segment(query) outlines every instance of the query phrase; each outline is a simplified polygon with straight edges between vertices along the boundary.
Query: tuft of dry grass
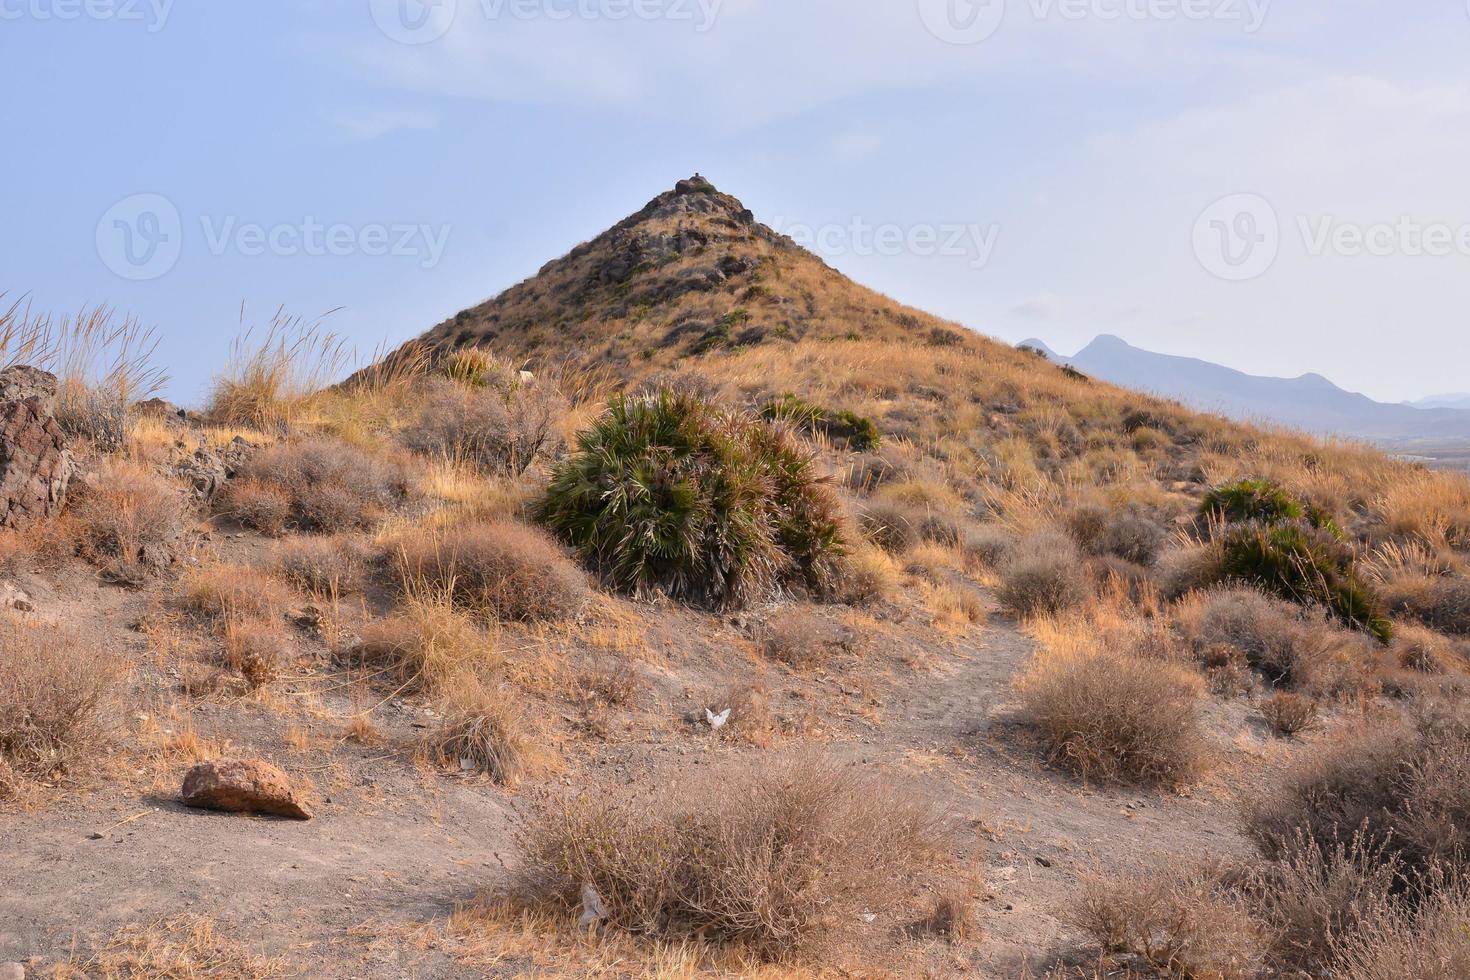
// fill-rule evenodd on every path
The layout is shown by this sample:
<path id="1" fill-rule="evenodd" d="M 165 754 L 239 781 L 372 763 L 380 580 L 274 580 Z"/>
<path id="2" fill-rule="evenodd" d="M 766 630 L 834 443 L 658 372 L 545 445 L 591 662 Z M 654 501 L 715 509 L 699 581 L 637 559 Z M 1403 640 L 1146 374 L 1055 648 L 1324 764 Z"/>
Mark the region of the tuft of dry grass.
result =
<path id="1" fill-rule="evenodd" d="M 105 724 L 103 716 L 109 695 L 120 674 L 120 663 L 111 651 L 72 631 L 8 617 L 0 617 L 0 647 L 5 664 L 0 671 L 0 798 L 20 778 L 49 778 L 68 771 L 101 745 Z"/>
<path id="2" fill-rule="evenodd" d="M 345 339 L 324 330 L 321 319 L 310 321 L 287 315 L 279 309 L 262 335 L 247 327 L 232 343 L 230 358 L 222 373 L 216 378 L 205 414 L 215 424 L 247 427 L 267 432 L 284 432 L 305 417 L 349 359 Z"/>
<path id="3" fill-rule="evenodd" d="M 1312 699 L 1290 692 L 1278 691 L 1263 701 L 1261 706 L 1262 714 L 1275 732 L 1281 735 L 1293 736 L 1312 729 L 1319 723 L 1319 711 L 1317 703 Z"/>
<path id="4" fill-rule="evenodd" d="M 809 668 L 823 667 L 850 646 L 849 634 L 841 625 L 827 618 L 811 606 L 793 605 L 778 611 L 768 619 L 761 628 L 759 640 L 762 653 L 768 658 L 794 667 Z"/>
<path id="5" fill-rule="evenodd" d="M 443 707 L 444 719 L 439 728 L 427 737 L 425 745 L 436 762 L 456 773 L 483 773 L 504 786 L 515 786 L 525 773 L 533 750 L 522 711 L 505 690 L 494 690 L 479 680 L 466 680 L 446 695 Z"/>
<path id="6" fill-rule="evenodd" d="M 356 655 L 365 665 L 389 676 L 406 690 L 424 690 L 432 693 L 451 692 L 468 677 L 491 675 L 503 665 L 504 659 L 494 637 L 483 632 L 472 618 L 456 607 L 451 596 L 442 591 L 415 587 L 388 618 L 372 621 L 364 627 Z"/>
<path id="7" fill-rule="evenodd" d="M 1461 980 L 1470 974 L 1470 889 L 1462 884 L 1430 897 L 1417 907 L 1401 907 L 1365 922 L 1337 938 L 1330 967 L 1331 975 L 1363 980 Z"/>
<path id="8" fill-rule="evenodd" d="M 185 611 L 222 631 L 229 625 L 253 621 L 276 621 L 282 616 L 288 598 L 280 583 L 263 572 L 250 566 L 230 564 L 213 564 L 194 569 L 181 583 L 179 604 Z"/>
<path id="9" fill-rule="evenodd" d="M 694 776 L 652 798 L 600 791 L 545 802 L 528 822 L 522 832 L 530 888 L 575 909 L 590 886 L 606 909 L 606 926 L 661 939 L 695 938 L 746 948 L 767 961 L 815 956 L 858 925 L 867 909 L 891 908 L 905 900 L 910 877 L 923 866 L 940 840 L 938 815 L 909 792 L 877 776 L 815 756 L 802 756 L 771 763 L 729 766 L 714 776 Z"/>
<path id="10" fill-rule="evenodd" d="M 360 539 L 349 535 L 338 535 L 333 537 L 300 538 L 282 542 L 276 552 L 277 568 L 287 583 L 299 590 L 320 599 L 331 601 L 360 591 L 368 566 L 369 554 L 367 545 Z"/>
<path id="11" fill-rule="evenodd" d="M 259 956 L 243 943 L 224 934 L 210 918 L 184 914 L 149 923 L 126 926 L 108 938 L 102 948 L 85 960 L 74 955 L 68 962 L 57 966 L 53 974 L 55 980 L 78 980 L 95 977 L 135 980 L 196 980 L 205 976 L 222 980 L 266 980 L 296 976 L 297 972 L 286 959 Z"/>
<path id="12" fill-rule="evenodd" d="M 564 548 L 539 529 L 512 521 L 464 524 L 446 532 L 424 531 L 404 533 L 391 546 L 399 582 L 406 591 L 424 587 L 451 595 L 456 603 L 488 620 L 519 621 L 572 619 L 584 608 L 591 595 L 586 575 L 568 556 Z"/>

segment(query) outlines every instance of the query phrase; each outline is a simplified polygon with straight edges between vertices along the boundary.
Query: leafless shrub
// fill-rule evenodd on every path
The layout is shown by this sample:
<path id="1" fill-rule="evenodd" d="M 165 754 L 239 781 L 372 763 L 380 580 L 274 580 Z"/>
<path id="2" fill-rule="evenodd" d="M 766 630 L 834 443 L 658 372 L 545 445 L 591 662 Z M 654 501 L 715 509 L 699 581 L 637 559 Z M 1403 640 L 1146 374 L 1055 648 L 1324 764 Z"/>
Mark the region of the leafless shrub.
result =
<path id="1" fill-rule="evenodd" d="M 760 639 L 762 651 L 767 658 L 798 667 L 818 667 L 827 663 L 847 646 L 848 636 L 844 629 L 808 606 L 791 606 L 779 611 L 768 619 L 762 628 Z"/>
<path id="2" fill-rule="evenodd" d="M 968 560 L 983 567 L 992 569 L 1000 567 L 1016 543 L 1016 536 L 1005 528 L 992 524 L 980 524 L 970 528 L 962 535 L 960 546 Z"/>
<path id="3" fill-rule="evenodd" d="M 1270 931 L 1273 958 L 1282 968 L 1320 976 L 1336 944 L 1386 913 L 1393 906 L 1401 875 L 1397 860 L 1381 847 L 1366 843 L 1361 834 L 1355 834 L 1325 851 L 1298 837 L 1277 860 L 1260 864 L 1245 882 L 1257 917 Z"/>
<path id="4" fill-rule="evenodd" d="M 567 555 L 562 546 L 538 529 L 508 520 L 455 527 L 451 533 L 420 532 L 403 535 L 391 546 L 400 583 L 420 582 L 453 595 L 456 603 L 489 619 L 534 621 L 574 618 L 588 601 L 590 594 L 586 575 Z"/>
<path id="5" fill-rule="evenodd" d="M 1081 559 L 1071 541 L 1061 534 L 1044 532 L 1021 540 L 1002 566 L 998 595 L 1003 605 L 1014 614 L 1024 616 L 1056 613 L 1080 605 L 1089 595 L 1089 584 Z"/>
<path id="6" fill-rule="evenodd" d="M 485 374 L 477 385 L 442 379 L 429 379 L 417 396 L 418 412 L 402 433 L 404 444 L 415 451 L 443 457 L 469 460 L 487 471 L 518 476 L 544 454 L 554 452 L 560 439 L 558 424 L 569 408 L 556 386 L 533 379 L 526 380 L 506 366 L 501 365 Z"/>
<path id="7" fill-rule="evenodd" d="M 1327 855 L 1359 834 L 1362 848 L 1381 849 L 1386 856 L 1401 862 L 1407 879 L 1422 877 L 1440 866 L 1458 872 L 1470 859 L 1470 724 L 1458 709 L 1428 709 L 1418 722 L 1366 732 L 1307 758 L 1283 779 L 1282 785 L 1256 802 L 1248 814 L 1245 828 L 1268 858 L 1279 858 L 1307 845 Z"/>
<path id="8" fill-rule="evenodd" d="M 1470 920 L 1470 887 L 1458 885 L 1429 897 L 1416 907 L 1402 905 L 1391 912 L 1368 920 L 1355 929 L 1343 933 L 1337 941 L 1329 975 L 1364 980 L 1459 980 L 1470 975 L 1470 930 L 1465 926 Z"/>
<path id="9" fill-rule="evenodd" d="M 1152 564 L 1156 558 L 1165 538 L 1164 530 L 1154 519 L 1135 506 L 1114 509 L 1095 504 L 1083 504 L 1066 516 L 1068 529 L 1078 546 L 1087 553 L 1099 556 L 1110 555 L 1144 566 Z"/>
<path id="10" fill-rule="evenodd" d="M 295 588 L 320 598 L 329 599 L 353 593 L 360 589 L 369 559 L 366 545 L 358 539 L 347 535 L 329 537 L 303 538 L 283 542 L 277 550 L 277 567 L 287 582 Z"/>
<path id="11" fill-rule="evenodd" d="M 1287 691 L 1277 691 L 1264 701 L 1261 706 L 1262 714 L 1275 732 L 1282 735 L 1293 736 L 1313 728 L 1318 724 L 1318 705 L 1314 700 Z"/>
<path id="12" fill-rule="evenodd" d="M 248 619 L 225 623 L 223 630 L 225 664 L 239 673 L 251 690 L 261 689 L 280 679 L 289 656 L 289 648 L 279 622 Z"/>
<path id="13" fill-rule="evenodd" d="M 276 444 L 257 452 L 215 498 L 216 511 L 268 533 L 278 533 L 283 528 L 329 533 L 370 526 L 410 496 L 413 486 L 408 470 L 401 462 L 369 454 L 348 444 L 323 436 Z M 281 496 L 288 502 L 283 520 L 279 506 Z"/>
<path id="14" fill-rule="evenodd" d="M 939 840 L 939 817 L 907 791 L 882 778 L 814 756 L 757 765 L 730 766 L 710 776 L 696 776 L 650 799 L 599 791 L 545 803 L 523 829 L 524 845 L 532 887 L 576 909 L 587 886 L 602 900 L 609 926 L 646 935 L 679 939 L 694 936 L 744 947 L 771 961 L 817 956 L 834 938 L 856 927 L 866 909 L 891 907 L 901 899 L 910 876 L 921 867 Z"/>
<path id="15" fill-rule="evenodd" d="M 118 662 L 108 650 L 65 629 L 0 617 L 0 648 L 5 666 L 0 671 L 0 796 L 4 796 L 7 783 L 14 789 L 20 777 L 45 778 L 69 770 L 79 759 L 100 746 L 103 729 L 100 713 L 119 674 Z"/>
<path id="16" fill-rule="evenodd" d="M 185 517 L 182 494 L 173 486 L 141 466 L 114 459 L 103 460 L 94 480 L 79 484 L 69 503 L 70 528 L 75 532 L 77 553 L 100 568 L 104 576 L 119 583 L 138 584 L 170 565 L 183 534 Z"/>
<path id="17" fill-rule="evenodd" d="M 1028 718 L 1045 741 L 1053 758 L 1086 777 L 1112 781 L 1181 785 L 1192 781 L 1203 769 L 1207 753 L 1197 708 L 1199 683 L 1175 667 L 1119 649 L 1102 649 L 1092 653 L 1045 653 L 1039 656 L 1017 684 Z"/>
<path id="18" fill-rule="evenodd" d="M 1170 863 L 1134 875 L 1110 877 L 1095 872 L 1085 877 L 1080 897 L 1069 916 L 1106 954 L 1131 956 L 1168 977 L 1228 980 L 1255 978 L 1265 958 L 1266 938 L 1240 893 L 1229 885 L 1225 871 L 1217 866 Z"/>
<path id="19" fill-rule="evenodd" d="M 869 540 L 890 554 L 902 554 L 919 544 L 922 539 L 920 528 L 926 512 L 921 509 L 901 502 L 888 500 L 874 500 L 865 503 L 859 517 L 859 523 Z"/>

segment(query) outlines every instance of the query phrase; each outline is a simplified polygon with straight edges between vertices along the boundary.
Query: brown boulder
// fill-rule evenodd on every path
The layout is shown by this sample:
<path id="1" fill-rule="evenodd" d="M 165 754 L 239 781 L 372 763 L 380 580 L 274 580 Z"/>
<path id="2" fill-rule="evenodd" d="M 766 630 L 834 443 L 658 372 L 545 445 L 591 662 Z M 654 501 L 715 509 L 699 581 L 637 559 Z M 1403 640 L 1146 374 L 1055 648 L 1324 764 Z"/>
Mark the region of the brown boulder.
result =
<path id="1" fill-rule="evenodd" d="M 311 811 L 293 790 L 286 774 L 276 767 L 261 760 L 224 759 L 198 763 L 187 773 L 182 787 L 181 800 L 186 806 L 229 812 L 249 812 L 303 820 L 312 819 Z"/>
<path id="2" fill-rule="evenodd" d="M 0 404 L 34 398 L 40 399 L 42 411 L 48 415 L 53 414 L 58 390 L 58 380 L 54 374 L 28 365 L 16 365 L 0 371 Z"/>
<path id="3" fill-rule="evenodd" d="M 39 396 L 34 395 L 21 400 L 0 403 L 0 526 L 23 529 L 42 519 L 51 517 L 61 512 L 75 467 L 65 436 Z"/>

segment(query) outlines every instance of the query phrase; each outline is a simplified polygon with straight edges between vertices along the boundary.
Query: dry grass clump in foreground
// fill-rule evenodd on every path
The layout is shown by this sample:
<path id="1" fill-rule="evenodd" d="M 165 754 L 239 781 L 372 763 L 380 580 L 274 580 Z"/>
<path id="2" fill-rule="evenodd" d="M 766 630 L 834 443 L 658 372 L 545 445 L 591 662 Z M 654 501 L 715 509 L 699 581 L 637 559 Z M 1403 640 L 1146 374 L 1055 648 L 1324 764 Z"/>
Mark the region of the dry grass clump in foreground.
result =
<path id="1" fill-rule="evenodd" d="M 193 980 L 204 977 L 226 980 L 268 980 L 300 975 L 285 959 L 256 956 L 246 945 L 222 934 L 211 919 L 188 915 L 179 915 L 149 924 L 124 927 L 109 937 L 102 949 L 84 960 L 74 955 L 68 962 L 56 966 L 50 975 L 56 980 L 78 980 L 95 977 L 137 980 Z"/>
<path id="2" fill-rule="evenodd" d="M 1470 974 L 1470 889 L 1463 884 L 1431 896 L 1417 908 L 1404 907 L 1369 921 L 1344 937 L 1337 947 L 1330 975 L 1364 980 L 1462 980 Z"/>
<path id="3" fill-rule="evenodd" d="M 760 632 L 761 650 L 767 658 L 795 667 L 811 668 L 824 666 L 849 646 L 849 635 L 841 625 L 825 617 L 815 609 L 806 605 L 794 605 L 778 611 L 767 619 Z"/>
<path id="4" fill-rule="evenodd" d="M 330 600 L 357 592 L 363 586 L 363 577 L 367 571 L 369 555 L 367 544 L 359 538 L 348 535 L 283 540 L 276 552 L 277 567 L 281 575 L 292 587 L 321 599 Z"/>
<path id="5" fill-rule="evenodd" d="M 1208 753 L 1197 706 L 1203 686 L 1199 676 L 1170 663 L 1166 639 L 1156 631 L 1139 630 L 1134 637 L 1100 635 L 1097 621 L 1087 618 L 1039 623 L 1038 636 L 1044 648 L 1016 683 L 1028 719 L 1043 738 L 1053 758 L 1079 773 L 1084 779 L 1182 786 L 1194 780 L 1206 765 Z"/>
<path id="6" fill-rule="evenodd" d="M 319 436 L 275 444 L 257 452 L 215 498 L 215 510 L 265 534 L 279 534 L 288 529 L 312 532 L 334 532 L 370 527 L 411 495 L 414 487 L 407 467 L 400 461 L 373 455 L 339 440 Z"/>
<path id="7" fill-rule="evenodd" d="M 104 725 L 103 714 L 109 691 L 119 677 L 119 663 L 110 651 L 70 631 L 0 616 L 0 733 L 0 799 L 19 789 L 19 777 L 47 778 L 70 769 L 89 752 L 100 748 Z"/>
<path id="8" fill-rule="evenodd" d="M 1326 855 L 1359 834 L 1365 847 L 1383 849 L 1386 858 L 1400 861 L 1404 877 L 1412 882 L 1446 869 L 1460 873 L 1470 867 L 1470 721 L 1462 710 L 1429 709 L 1415 722 L 1367 732 L 1324 750 L 1302 762 L 1274 792 L 1264 795 L 1247 816 L 1247 831 L 1268 858 L 1282 858 L 1306 846 Z"/>
<path id="9" fill-rule="evenodd" d="M 400 583 L 406 591 L 427 589 L 452 595 L 456 603 L 489 620 L 537 621 L 575 618 L 591 597 L 586 574 L 568 557 L 562 546 L 538 529 L 508 520 L 458 526 L 446 532 L 420 531 L 403 534 L 389 547 Z"/>
<path id="10" fill-rule="evenodd" d="M 1014 614 L 1021 616 L 1053 614 L 1081 605 L 1090 593 L 1090 584 L 1077 549 L 1069 538 L 1058 532 L 1042 532 L 1023 539 L 1010 550 L 1001 567 L 998 594 L 1003 605 Z"/>
<path id="11" fill-rule="evenodd" d="M 1068 917 L 1108 955 L 1132 957 L 1165 976 L 1217 980 L 1244 980 L 1257 976 L 1265 960 L 1266 932 L 1253 918 L 1243 895 L 1223 882 L 1221 867 L 1168 863 L 1129 876 L 1107 877 L 1095 872 L 1084 876 L 1081 893 Z"/>
<path id="12" fill-rule="evenodd" d="M 593 889 L 611 927 L 656 939 L 699 938 L 745 948 L 768 961 L 800 958 L 831 949 L 831 941 L 861 926 L 863 912 L 890 913 L 907 901 L 912 878 L 941 841 L 939 815 L 910 791 L 854 767 L 809 754 L 771 763 L 735 765 L 647 798 L 594 792 L 546 802 L 523 827 L 529 885 L 536 894 L 553 896 L 570 908 L 582 907 L 584 887 Z"/>
<path id="13" fill-rule="evenodd" d="M 460 380 L 433 378 L 424 381 L 415 396 L 417 411 L 399 436 L 408 448 L 434 457 L 463 459 L 488 472 L 519 475 L 543 455 L 554 453 L 560 446 L 559 425 L 569 406 L 555 386 L 535 379 L 525 380 L 506 363 L 492 360 L 484 370 Z"/>

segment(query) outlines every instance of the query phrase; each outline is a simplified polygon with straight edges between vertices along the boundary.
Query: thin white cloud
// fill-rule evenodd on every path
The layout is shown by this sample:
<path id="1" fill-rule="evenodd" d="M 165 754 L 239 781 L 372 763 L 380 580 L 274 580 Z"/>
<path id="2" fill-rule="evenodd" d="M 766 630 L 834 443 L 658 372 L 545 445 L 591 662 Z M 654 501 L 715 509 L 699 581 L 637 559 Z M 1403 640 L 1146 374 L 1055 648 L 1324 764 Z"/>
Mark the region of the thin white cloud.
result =
<path id="1" fill-rule="evenodd" d="M 370 141 L 401 130 L 429 131 L 438 127 L 440 118 L 437 112 L 412 109 L 355 109 L 338 112 L 331 117 L 331 121 L 348 138 L 355 141 Z"/>

